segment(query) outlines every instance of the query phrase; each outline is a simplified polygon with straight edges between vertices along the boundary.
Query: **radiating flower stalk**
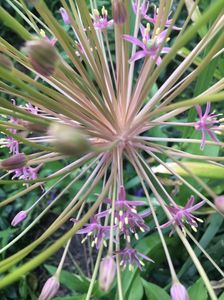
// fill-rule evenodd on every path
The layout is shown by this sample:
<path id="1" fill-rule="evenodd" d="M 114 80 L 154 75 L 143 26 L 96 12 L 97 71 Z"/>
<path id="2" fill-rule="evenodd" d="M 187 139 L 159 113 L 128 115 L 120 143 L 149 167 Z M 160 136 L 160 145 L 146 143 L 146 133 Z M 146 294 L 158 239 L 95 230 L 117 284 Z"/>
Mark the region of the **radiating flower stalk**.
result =
<path id="1" fill-rule="evenodd" d="M 223 0 L 218 0 L 193 24 L 189 24 L 196 5 L 184 24 L 178 21 L 185 2 L 180 0 L 176 10 L 172 10 L 172 0 L 160 1 L 157 9 L 152 1 L 138 0 L 132 2 L 119 0 L 108 1 L 108 7 L 95 7 L 97 1 L 90 1 L 91 11 L 84 0 L 63 1 L 59 12 L 51 13 L 44 1 L 31 1 L 36 10 L 31 12 L 29 5 L 21 1 L 12 1 L 14 9 L 18 10 L 27 26 L 23 27 L 15 19 L 11 19 L 14 29 L 25 40 L 21 52 L 1 37 L 0 44 L 0 91 L 1 117 L 0 128 L 5 137 L 1 139 L 1 146 L 8 148 L 9 156 L 0 162 L 2 184 L 14 183 L 25 185 L 23 190 L 1 202 L 0 206 L 6 205 L 36 188 L 42 187 L 42 196 L 29 208 L 18 212 L 12 221 L 12 226 L 17 226 L 26 219 L 30 224 L 0 251 L 4 251 L 11 247 L 37 223 L 78 180 L 86 180 L 77 194 L 66 200 L 66 207 L 45 232 L 28 246 L 0 263 L 0 270 L 4 272 L 14 266 L 40 245 L 64 224 L 73 222 L 72 228 L 38 255 L 1 279 L 0 287 L 5 287 L 40 264 L 66 244 L 64 252 L 56 274 L 46 282 L 39 299 L 50 299 L 55 296 L 59 288 L 60 274 L 72 238 L 75 234 L 83 235 L 82 244 L 90 239 L 91 247 L 98 249 L 99 253 L 87 297 L 90 299 L 99 268 L 99 285 L 105 291 L 109 291 L 116 277 L 119 299 L 125 299 L 121 282 L 122 272 L 126 267 L 131 272 L 138 268 L 142 271 L 148 263 L 158 263 L 154 259 L 135 248 L 135 241 L 157 229 L 170 271 L 173 284 L 171 291 L 171 299 L 188 299 L 186 288 L 179 282 L 166 241 L 166 227 L 170 228 L 171 234 L 177 234 L 191 257 L 212 299 L 217 299 L 206 273 L 187 239 L 189 229 L 196 231 L 203 220 L 197 216 L 198 210 L 207 205 L 223 214 L 223 197 L 216 194 L 198 174 L 186 167 L 183 161 L 204 162 L 222 167 L 223 158 L 203 153 L 210 146 L 223 147 L 222 138 L 223 131 L 222 118 L 219 113 L 211 112 L 212 102 L 224 100 L 224 81 L 221 77 L 210 87 L 191 99 L 183 99 L 184 94 L 209 63 L 222 52 L 224 37 L 223 29 L 224 15 L 219 13 L 223 8 Z M 189 188 L 189 198 L 182 199 L 182 206 L 172 194 L 153 170 L 153 166 L 163 166 L 173 178 Z M 139 176 L 139 181 L 144 193 L 144 200 L 130 195 L 131 191 L 126 188 L 126 165 L 133 167 L 133 176 Z M 179 56 L 181 49 L 193 40 L 202 27 L 211 26 L 185 59 Z M 162 138 L 160 132 L 165 128 L 183 128 L 194 133 L 194 139 L 189 136 Z M 50 203 L 44 200 L 54 186 L 63 181 L 68 175 L 71 181 Z M 41 171 L 45 169 L 45 165 L 58 160 L 64 162 L 64 167 L 44 177 Z M 178 66 L 165 80 L 159 77 L 162 72 L 171 66 L 173 57 L 178 57 Z M 95 195 L 95 188 L 100 188 L 100 192 L 88 210 L 86 204 L 90 195 Z M 175 167 L 168 167 L 170 161 L 187 172 L 188 177 L 181 176 Z M 158 206 L 164 211 L 164 222 L 160 222 L 157 215 Z M 58 181 L 45 191 L 45 183 L 53 179 Z M 195 144 L 196 153 L 188 152 L 187 144 Z M 196 189 L 189 176 L 201 185 L 201 189 Z M 41 213 L 31 222 L 33 209 Z M 147 220 L 154 220 L 155 228 L 149 228 Z M 0 19 L 8 13 L 1 7 Z M 187 119 L 189 111 L 195 116 L 195 120 Z M 159 133 L 156 137 L 151 135 L 152 129 Z M 42 212 L 39 207 L 40 202 L 46 207 Z M 199 57 L 201 61 L 198 66 L 194 64 Z M 152 93 L 156 84 L 159 88 Z M 208 253 L 207 258 L 213 263 Z M 129 22 L 134 18 L 134 24 Z"/>

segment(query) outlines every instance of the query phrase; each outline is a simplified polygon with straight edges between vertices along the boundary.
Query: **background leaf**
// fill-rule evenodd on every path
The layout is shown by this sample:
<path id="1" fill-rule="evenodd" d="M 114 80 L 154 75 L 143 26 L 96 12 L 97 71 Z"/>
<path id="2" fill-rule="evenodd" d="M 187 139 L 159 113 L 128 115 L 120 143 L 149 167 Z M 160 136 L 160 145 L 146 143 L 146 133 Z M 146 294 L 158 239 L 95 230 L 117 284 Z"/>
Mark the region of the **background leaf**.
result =
<path id="1" fill-rule="evenodd" d="M 191 286 L 188 290 L 189 295 L 190 299 L 191 300 L 206 300 L 208 299 L 208 295 L 207 291 L 205 287 L 202 279 L 200 279 L 196 281 L 194 285 Z"/>
<path id="2" fill-rule="evenodd" d="M 142 280 L 143 284 L 147 298 L 147 300 L 170 300 L 170 297 L 165 290 L 155 284 L 148 282 L 143 279 Z M 194 300 L 196 299 L 198 300 L 200 299 L 195 298 Z"/>

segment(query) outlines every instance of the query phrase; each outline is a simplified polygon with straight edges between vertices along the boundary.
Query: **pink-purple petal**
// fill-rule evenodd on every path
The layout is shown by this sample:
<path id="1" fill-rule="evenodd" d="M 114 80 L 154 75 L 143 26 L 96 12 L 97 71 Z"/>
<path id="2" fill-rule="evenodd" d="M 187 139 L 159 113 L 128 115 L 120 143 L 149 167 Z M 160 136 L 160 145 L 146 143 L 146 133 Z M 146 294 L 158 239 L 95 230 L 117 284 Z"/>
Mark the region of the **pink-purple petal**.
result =
<path id="1" fill-rule="evenodd" d="M 123 39 L 142 48 L 146 47 L 145 46 L 143 42 L 132 36 L 125 34 L 123 35 Z"/>
<path id="2" fill-rule="evenodd" d="M 130 63 L 135 62 L 135 61 L 140 59 L 146 56 L 146 52 L 143 50 L 141 51 L 139 51 L 134 54 L 129 61 Z"/>

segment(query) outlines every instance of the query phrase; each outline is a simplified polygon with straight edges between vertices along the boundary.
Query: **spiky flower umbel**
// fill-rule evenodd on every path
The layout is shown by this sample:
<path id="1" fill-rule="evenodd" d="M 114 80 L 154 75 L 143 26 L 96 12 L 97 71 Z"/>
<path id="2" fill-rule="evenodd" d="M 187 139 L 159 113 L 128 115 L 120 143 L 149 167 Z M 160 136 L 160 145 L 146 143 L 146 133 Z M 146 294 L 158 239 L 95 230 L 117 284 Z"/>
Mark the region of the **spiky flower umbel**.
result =
<path id="1" fill-rule="evenodd" d="M 21 51 L 1 38 L 0 49 L 4 56 L 4 61 L 14 61 L 14 66 L 9 67 L 5 64 L 0 64 L 1 114 L 0 129 L 5 136 L 0 145 L 9 149 L 9 158 L 2 165 L 12 161 L 15 167 L 2 169 L 1 182 L 7 184 L 12 182 L 25 187 L 19 191 L 19 198 L 34 189 L 42 187 L 42 195 L 29 207 L 21 211 L 13 218 L 12 226 L 18 225 L 25 219 L 29 226 L 1 249 L 1 253 L 10 248 L 21 238 L 53 208 L 57 206 L 57 202 L 62 196 L 64 209 L 45 232 L 25 248 L 0 262 L 0 271 L 5 271 L 18 263 L 62 226 L 66 222 L 73 227 L 57 240 L 35 257 L 1 279 L 0 288 L 7 286 L 41 263 L 66 244 L 57 272 L 57 280 L 46 284 L 41 294 L 43 299 L 53 297 L 59 288 L 58 279 L 73 236 L 77 233 L 85 234 L 83 242 L 90 239 L 92 247 L 96 247 L 98 255 L 86 299 L 90 300 L 103 252 L 108 259 L 101 263 L 99 279 L 104 290 L 108 290 L 116 273 L 119 299 L 124 299 L 122 287 L 122 271 L 127 265 L 132 272 L 137 266 L 142 270 L 145 266 L 143 260 L 150 264 L 157 260 L 134 246 L 139 237 L 152 234 L 157 230 L 167 261 L 173 282 L 178 282 L 176 273 L 166 239 L 164 227 L 171 226 L 191 257 L 212 299 L 217 299 L 206 273 L 194 251 L 188 237 L 198 244 L 188 229 L 188 224 L 195 229 L 202 204 L 217 210 L 213 202 L 218 196 L 203 178 L 207 174 L 200 174 L 198 166 L 204 163 L 215 170 L 222 167 L 223 158 L 203 151 L 212 147 L 223 148 L 221 120 L 217 121 L 217 115 L 210 113 L 211 102 L 224 100 L 223 80 L 217 70 L 213 84 L 194 93 L 198 96 L 190 98 L 193 84 L 207 66 L 222 54 L 224 34 L 223 27 L 223 0 L 218 0 L 203 14 L 195 18 L 196 1 L 184 23 L 178 20 L 185 1 L 180 1 L 170 19 L 172 1 L 160 1 L 158 8 L 148 1 L 142 0 L 130 1 L 114 0 L 103 8 L 96 7 L 97 1 L 90 0 L 90 8 L 84 0 L 62 1 L 63 7 L 55 13 L 60 20 L 56 19 L 43 0 L 32 2 L 36 10 L 30 14 L 29 5 L 16 0 L 14 6 L 27 24 L 23 28 L 16 19 L 11 18 L 10 25 L 24 40 Z M 54 187 L 66 178 L 71 180 L 59 194 L 48 202 L 43 201 Z M 184 287 L 179 285 L 171 288 L 172 299 L 176 299 L 186 292 Z M 64 167 L 45 175 L 45 167 L 60 160 Z M 164 168 L 171 178 L 162 178 L 153 171 L 155 166 Z M 82 178 L 82 183 L 76 195 L 66 192 Z M 165 181 L 178 181 L 180 187 L 173 193 Z M 2 207 L 16 200 L 18 196 L 14 195 L 0 202 Z M 206 256 L 223 277 L 222 272 L 207 252 Z M 142 199 L 137 199 L 134 193 L 138 188 L 143 191 Z M 32 221 L 31 211 L 39 211 L 38 217 Z M 200 30 L 209 24 L 210 28 L 202 35 Z M 45 183 L 54 179 L 54 184 L 45 188 Z M 187 51 L 190 41 L 194 41 L 194 48 Z M 7 15 L 6 11 L 1 7 L 0 17 Z M 112 274 L 104 272 L 108 265 Z M 21 164 L 21 156 L 26 158 Z M 172 65 L 175 56 L 176 66 Z M 215 133 L 220 135 L 219 141 Z"/>

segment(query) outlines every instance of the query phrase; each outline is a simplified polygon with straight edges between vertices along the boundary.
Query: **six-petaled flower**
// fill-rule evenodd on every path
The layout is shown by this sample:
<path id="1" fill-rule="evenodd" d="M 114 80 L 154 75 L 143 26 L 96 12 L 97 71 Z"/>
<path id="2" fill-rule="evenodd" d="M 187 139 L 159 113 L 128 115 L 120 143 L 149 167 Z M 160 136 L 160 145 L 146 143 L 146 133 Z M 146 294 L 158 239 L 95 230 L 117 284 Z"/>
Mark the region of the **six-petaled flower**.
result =
<path id="1" fill-rule="evenodd" d="M 218 114 L 213 113 L 215 112 L 210 113 L 211 105 L 211 104 L 209 101 L 206 106 L 206 109 L 203 115 L 202 110 L 202 109 L 200 105 L 196 105 L 196 110 L 198 114 L 199 118 L 199 119 L 195 124 L 194 126 L 196 130 L 201 131 L 202 137 L 200 148 L 203 150 L 205 146 L 206 142 L 206 135 L 208 134 L 212 140 L 213 141 L 217 143 L 219 143 L 219 141 L 214 132 L 214 131 L 219 129 L 219 122 L 217 118 L 218 116 Z"/>
<path id="2" fill-rule="evenodd" d="M 147 16 L 145 13 L 144 17 L 148 22 L 153 24 L 155 24 L 153 25 L 158 24 L 158 10 L 156 6 L 154 4 L 154 12 L 153 17 Z M 165 26 L 167 28 L 168 28 L 172 25 L 172 21 L 174 20 L 168 18 L 166 21 Z M 177 30 L 181 30 L 181 28 L 176 26 L 172 26 L 172 29 Z"/>
<path id="3" fill-rule="evenodd" d="M 100 219 L 95 216 L 91 219 L 91 223 L 84 225 L 85 228 L 81 229 L 76 233 L 79 234 L 86 234 L 86 236 L 82 241 L 83 244 L 87 239 L 89 237 L 91 237 L 92 243 L 91 241 L 91 246 L 94 247 L 95 245 L 98 250 L 103 242 L 105 246 L 107 245 L 106 240 L 107 239 L 108 239 L 110 231 L 110 226 L 102 225 L 101 226 Z"/>
<path id="4" fill-rule="evenodd" d="M 145 255 L 139 252 L 135 249 L 130 246 L 131 245 L 126 245 L 128 246 L 124 249 L 116 252 L 118 255 L 119 253 L 120 261 L 120 265 L 125 269 L 128 264 L 130 272 L 131 271 L 133 271 L 135 265 L 141 270 L 143 269 L 141 268 L 145 265 L 142 259 L 146 260 L 150 262 L 154 262 L 152 259 Z"/>
<path id="5" fill-rule="evenodd" d="M 149 8 L 149 2 L 146 1 L 148 0 L 144 0 L 140 6 L 139 10 L 140 9 L 141 18 L 142 17 L 146 17 L 147 12 Z M 137 13 L 138 5 L 138 1 L 136 0 L 132 3 L 132 7 L 135 14 Z"/>
<path id="6" fill-rule="evenodd" d="M 175 224 L 181 228 L 184 233 L 185 231 L 185 223 L 191 226 L 191 228 L 195 231 L 197 231 L 197 227 L 198 227 L 197 221 L 200 222 L 204 222 L 201 219 L 193 215 L 192 213 L 197 210 L 205 204 L 205 201 L 202 201 L 194 205 L 195 200 L 193 195 L 191 196 L 188 201 L 186 205 L 183 207 L 177 205 L 173 206 L 167 206 L 168 209 L 172 216 L 172 219 L 159 227 L 164 228 L 165 228 Z M 173 229 L 170 234 L 171 235 L 174 233 L 174 229 Z"/>
<path id="7" fill-rule="evenodd" d="M 107 29 L 107 28 L 112 26 L 113 24 L 113 20 L 108 20 L 108 13 L 104 6 L 103 5 L 101 12 L 101 16 L 98 10 L 96 9 L 93 10 L 93 24 L 94 28 L 98 30 L 102 30 Z"/>
<path id="8" fill-rule="evenodd" d="M 145 224 L 144 219 L 146 217 L 150 215 L 151 214 L 150 210 L 146 210 L 140 213 L 137 212 L 136 207 L 139 206 L 144 206 L 146 205 L 144 201 L 128 200 L 126 198 L 126 194 L 124 186 L 121 186 L 119 190 L 118 198 L 115 202 L 115 223 L 119 228 L 120 234 L 123 234 L 125 239 L 130 243 L 131 235 L 134 235 L 137 240 L 138 236 L 137 231 L 138 229 L 144 232 L 149 230 L 149 227 Z M 108 199 L 104 202 L 111 203 L 111 200 Z"/>
<path id="9" fill-rule="evenodd" d="M 131 58 L 129 61 L 131 63 L 142 58 L 150 57 L 155 60 L 156 58 L 156 64 L 158 65 L 160 64 L 162 60 L 159 54 L 164 54 L 169 52 L 171 48 L 167 47 L 164 47 L 160 50 L 162 43 L 164 43 L 165 37 L 166 39 L 167 30 L 161 31 L 160 33 L 159 29 L 153 37 L 150 34 L 150 27 L 149 22 L 145 28 L 142 24 L 140 27 L 141 34 L 142 36 L 142 40 L 126 34 L 122 36 L 125 40 L 141 48 L 142 50 L 137 51 Z"/>

